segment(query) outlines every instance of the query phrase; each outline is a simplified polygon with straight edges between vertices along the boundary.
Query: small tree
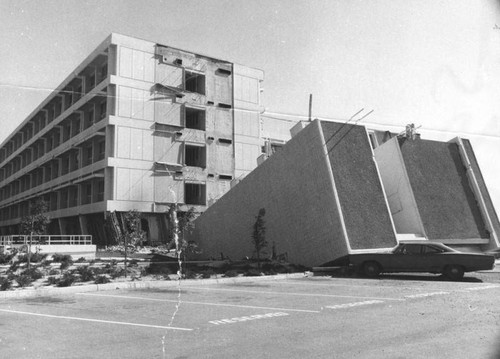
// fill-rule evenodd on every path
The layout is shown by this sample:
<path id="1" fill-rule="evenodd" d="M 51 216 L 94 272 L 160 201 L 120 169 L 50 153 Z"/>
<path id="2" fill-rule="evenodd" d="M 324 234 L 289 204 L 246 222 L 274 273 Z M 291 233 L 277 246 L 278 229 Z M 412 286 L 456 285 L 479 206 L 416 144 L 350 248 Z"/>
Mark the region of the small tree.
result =
<path id="1" fill-rule="evenodd" d="M 30 269 L 31 263 L 31 248 L 33 241 L 33 234 L 38 236 L 44 234 L 49 223 L 50 223 L 50 219 L 46 214 L 48 207 L 47 203 L 41 198 L 38 198 L 30 203 L 29 208 L 29 214 L 21 219 L 21 234 L 25 235 L 29 235 L 28 248 L 27 258 L 28 260 L 28 269 Z M 39 240 L 37 240 L 37 244 L 39 244 Z"/>
<path id="2" fill-rule="evenodd" d="M 142 245 L 143 242 L 146 237 L 146 233 L 142 230 L 141 225 L 141 214 L 135 210 L 131 210 L 124 214 L 124 229 L 121 240 L 123 244 L 124 248 L 124 259 L 125 271 L 127 267 L 127 256 L 129 247 L 133 253 L 138 245 Z M 125 274 L 126 277 L 126 271 Z"/>
<path id="3" fill-rule="evenodd" d="M 265 238 L 265 234 L 266 230 L 264 217 L 265 215 L 265 208 L 261 208 L 256 216 L 256 220 L 253 226 L 252 240 L 253 242 L 257 257 L 258 267 L 260 270 L 260 255 L 263 249 L 267 247 L 268 244 Z"/>
<path id="4" fill-rule="evenodd" d="M 171 243 L 169 247 L 175 247 L 177 252 L 179 252 L 183 260 L 186 260 L 187 255 L 199 253 L 197 244 L 193 241 L 186 241 L 186 234 L 191 233 L 194 228 L 194 220 L 197 218 L 194 207 L 189 208 L 189 210 L 185 212 L 178 211 L 176 205 L 172 205 L 169 210 L 169 214 L 171 233 L 170 231 Z"/>

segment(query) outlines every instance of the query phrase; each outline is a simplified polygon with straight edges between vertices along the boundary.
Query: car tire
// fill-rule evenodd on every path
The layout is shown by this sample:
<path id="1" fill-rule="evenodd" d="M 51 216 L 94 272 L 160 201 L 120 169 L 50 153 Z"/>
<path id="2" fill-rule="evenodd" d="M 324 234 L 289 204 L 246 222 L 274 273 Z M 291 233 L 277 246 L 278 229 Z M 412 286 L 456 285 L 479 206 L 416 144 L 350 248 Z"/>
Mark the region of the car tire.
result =
<path id="1" fill-rule="evenodd" d="M 463 278 L 464 274 L 464 270 L 461 266 L 455 265 L 450 265 L 446 267 L 444 271 L 444 275 L 448 278 L 452 280 L 459 280 Z"/>
<path id="2" fill-rule="evenodd" d="M 371 261 L 369 262 L 365 262 L 362 267 L 363 269 L 363 273 L 366 277 L 373 278 L 378 277 L 381 271 L 381 267 L 380 266 L 377 262 Z"/>

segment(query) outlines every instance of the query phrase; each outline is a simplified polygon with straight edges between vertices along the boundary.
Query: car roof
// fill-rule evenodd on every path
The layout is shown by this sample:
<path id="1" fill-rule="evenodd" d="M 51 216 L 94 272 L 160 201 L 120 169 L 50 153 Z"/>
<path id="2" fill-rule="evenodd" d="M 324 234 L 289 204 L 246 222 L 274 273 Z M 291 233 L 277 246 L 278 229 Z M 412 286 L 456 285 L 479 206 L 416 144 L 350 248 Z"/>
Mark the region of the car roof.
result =
<path id="1" fill-rule="evenodd" d="M 413 244 L 430 245 L 443 245 L 443 243 L 426 240 L 401 240 L 400 239 L 399 244 Z"/>

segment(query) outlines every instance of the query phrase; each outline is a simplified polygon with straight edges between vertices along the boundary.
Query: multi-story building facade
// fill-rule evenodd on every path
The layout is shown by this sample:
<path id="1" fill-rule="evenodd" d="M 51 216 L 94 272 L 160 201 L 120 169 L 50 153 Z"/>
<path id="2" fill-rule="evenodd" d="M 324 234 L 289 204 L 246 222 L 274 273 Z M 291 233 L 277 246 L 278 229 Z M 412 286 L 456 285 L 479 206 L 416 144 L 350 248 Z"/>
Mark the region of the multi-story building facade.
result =
<path id="1" fill-rule="evenodd" d="M 49 203 L 50 234 L 92 234 L 97 245 L 107 244 L 104 228 L 105 212 L 136 210 L 143 213 L 143 227 L 153 242 L 167 237 L 165 214 L 170 204 L 177 203 L 182 211 L 194 206 L 200 213 L 230 189 L 232 181 L 250 172 L 256 165 L 256 159 L 265 143 L 260 120 L 262 71 L 147 41 L 112 33 L 98 48 L 83 61 L 65 81 L 32 112 L 0 146 L 0 231 L 2 235 L 19 233 L 19 224 L 22 217 L 28 214 L 30 201 L 41 196 Z"/>

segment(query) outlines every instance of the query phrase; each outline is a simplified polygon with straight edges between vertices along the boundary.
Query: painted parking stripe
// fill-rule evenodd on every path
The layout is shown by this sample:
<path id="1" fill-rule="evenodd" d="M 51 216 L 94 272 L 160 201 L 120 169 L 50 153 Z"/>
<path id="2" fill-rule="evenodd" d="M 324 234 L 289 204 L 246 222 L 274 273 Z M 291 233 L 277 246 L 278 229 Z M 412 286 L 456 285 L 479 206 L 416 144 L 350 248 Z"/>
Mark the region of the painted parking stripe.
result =
<path id="1" fill-rule="evenodd" d="M 426 290 L 426 288 L 416 288 L 405 286 L 394 286 L 381 284 L 379 285 L 368 285 L 352 284 L 352 281 L 344 284 L 334 282 L 330 283 L 326 283 L 324 282 L 320 283 L 316 283 L 306 282 L 301 279 L 295 280 L 291 279 L 291 280 L 287 282 L 283 281 L 273 281 L 273 283 L 290 284 L 292 283 L 293 285 L 297 284 L 313 286 L 336 287 L 347 287 L 370 288 L 377 288 L 381 289 L 390 288 L 400 289 L 413 290 Z"/>
<path id="2" fill-rule="evenodd" d="M 375 297 L 367 296 L 356 296 L 342 295 L 326 294 L 304 293 L 285 292 L 273 291 L 256 291 L 236 289 L 222 288 L 193 287 L 185 286 L 184 285 L 183 289 L 214 291 L 221 291 L 238 292 L 260 294 L 268 294 L 287 295 L 296 296 L 319 297 L 344 298 L 351 298 L 366 299 L 381 300 L 404 301 L 404 299 L 398 298 Z"/>
<path id="3" fill-rule="evenodd" d="M 209 321 L 210 324 L 218 325 L 235 323 L 249 321 L 253 320 L 270 318 L 275 317 L 286 316 L 290 315 L 287 313 L 281 312 L 278 312 L 274 313 L 260 314 L 240 317 L 237 317 L 228 319 L 224 319 Z"/>
<path id="4" fill-rule="evenodd" d="M 340 305 L 325 306 L 325 308 L 332 309 L 342 309 L 355 307 L 369 305 L 375 304 L 384 303 L 384 301 L 378 300 L 370 300 L 372 301 L 367 301 L 350 303 L 338 304 Z"/>
<path id="5" fill-rule="evenodd" d="M 320 313 L 320 311 L 313 310 L 299 309 L 283 308 L 267 307 L 257 306 L 243 305 L 220 303 L 202 302 L 198 302 L 181 300 L 181 303 L 186 304 L 200 305 L 213 306 L 232 307 L 250 309 L 276 310 L 283 311 L 288 311 L 310 313 Z M 135 299 L 143 301 L 149 301 L 164 302 L 177 303 L 180 301 L 176 300 L 160 299 L 143 297 L 135 296 L 130 296 L 110 295 L 90 293 L 77 293 L 78 295 L 95 296 L 115 298 L 128 299 Z"/>
<path id="6" fill-rule="evenodd" d="M 409 299 L 416 298 L 428 297 L 432 296 L 441 295 L 446 295 L 451 293 L 449 292 L 432 292 L 428 293 L 421 293 L 412 295 L 408 295 L 404 297 Z"/>
<path id="7" fill-rule="evenodd" d="M 470 291 L 484 290 L 489 289 L 500 288 L 500 286 L 498 285 L 489 285 L 485 286 L 482 286 L 466 288 L 465 290 Z"/>
<path id="8" fill-rule="evenodd" d="M 18 314 L 27 315 L 44 317 L 69 320 L 84 321 L 101 323 L 134 326 L 153 328 L 174 330 L 187 331 L 191 331 L 194 329 L 188 328 L 173 327 L 167 326 L 162 326 L 146 324 L 135 323 L 114 321 L 103 320 L 87 318 L 76 317 L 62 316 L 45 314 L 29 312 L 19 311 L 14 310 L 0 309 L 1 312 L 4 312 Z"/>

